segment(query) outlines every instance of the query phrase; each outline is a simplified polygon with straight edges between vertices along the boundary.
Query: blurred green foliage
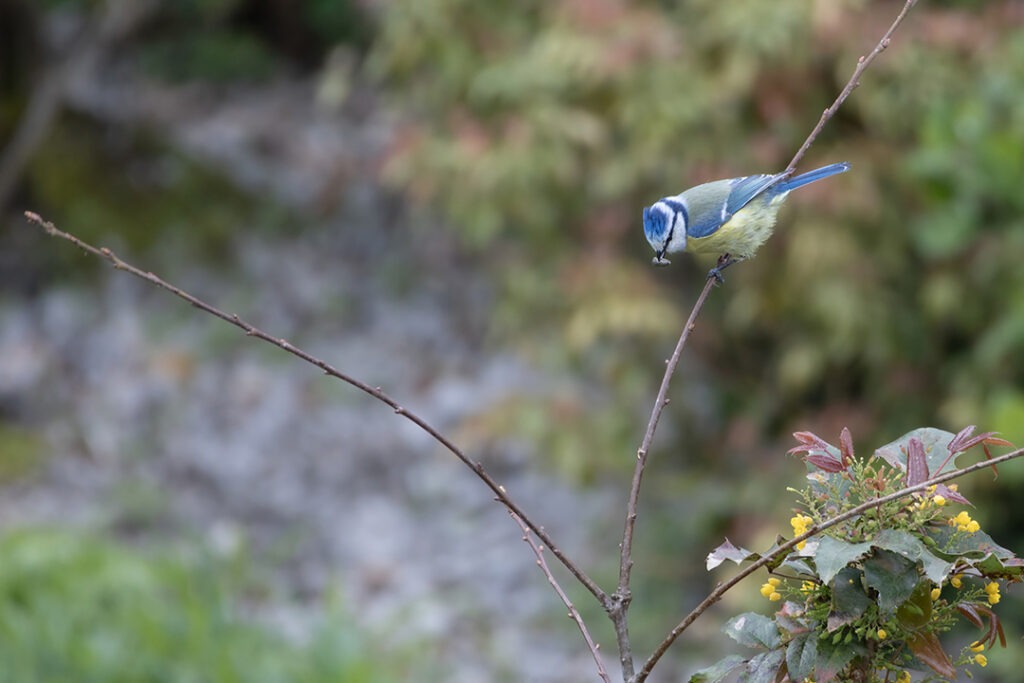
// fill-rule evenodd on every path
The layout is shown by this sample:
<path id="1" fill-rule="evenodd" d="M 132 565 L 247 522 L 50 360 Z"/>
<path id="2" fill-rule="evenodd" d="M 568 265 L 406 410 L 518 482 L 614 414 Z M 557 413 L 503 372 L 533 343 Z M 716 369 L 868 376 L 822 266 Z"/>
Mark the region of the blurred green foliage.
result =
<path id="1" fill-rule="evenodd" d="M 386 4 L 370 65 L 399 108 L 410 113 L 385 169 L 389 178 L 448 216 L 469 244 L 492 254 L 507 295 L 495 318 L 500 337 L 534 345 L 537 317 L 561 326 L 561 341 L 598 368 L 597 376 L 647 387 L 652 342 L 667 350 L 706 267 L 681 256 L 671 273 L 647 268 L 638 207 L 703 180 L 782 169 L 863 54 L 873 46 L 898 9 L 891 2 L 783 0 L 774 3 L 577 1 L 476 3 L 465 0 Z M 854 172 L 801 194 L 782 214 L 779 232 L 755 260 L 736 269 L 704 314 L 694 351 L 708 365 L 715 384 L 683 412 L 707 411 L 721 418 L 687 436 L 687 444 L 709 444 L 753 425 L 762 437 L 776 438 L 798 426 L 832 428 L 849 421 L 862 433 L 889 434 L 910 424 L 937 419 L 953 428 L 974 422 L 1024 441 L 1024 356 L 1013 353 L 1024 341 L 1024 271 L 1017 262 L 1024 240 L 1020 185 L 1024 172 L 1024 45 L 1012 2 L 920 4 L 844 108 L 819 139 L 806 165 L 848 159 Z M 629 391 L 619 396 L 627 406 L 642 396 Z M 618 457 L 628 444 L 605 444 Z M 608 360 L 607 343 L 617 348 L 618 360 Z"/>
<path id="2" fill-rule="evenodd" d="M 163 556 L 149 556 L 88 535 L 25 530 L 0 538 L 0 653 L 5 679 L 22 683 L 104 682 L 219 683 L 241 682 L 250 683 L 289 681 L 300 683 L 405 680 L 400 656 L 384 656 L 340 619 L 323 629 L 306 645 L 292 644 L 238 617 L 239 576 L 209 562 L 185 561 Z"/>

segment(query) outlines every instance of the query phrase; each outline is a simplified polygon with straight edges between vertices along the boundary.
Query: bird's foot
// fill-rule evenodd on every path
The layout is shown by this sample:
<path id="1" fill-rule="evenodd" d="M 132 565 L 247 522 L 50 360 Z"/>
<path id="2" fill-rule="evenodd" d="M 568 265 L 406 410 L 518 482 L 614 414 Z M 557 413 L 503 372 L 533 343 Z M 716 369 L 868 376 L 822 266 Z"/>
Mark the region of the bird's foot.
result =
<path id="1" fill-rule="evenodd" d="M 719 286 L 725 282 L 722 273 L 725 269 L 734 264 L 739 262 L 740 259 L 733 258 L 730 254 L 727 253 L 720 256 L 715 267 L 709 270 L 707 277 L 707 279 L 714 279 Z"/>

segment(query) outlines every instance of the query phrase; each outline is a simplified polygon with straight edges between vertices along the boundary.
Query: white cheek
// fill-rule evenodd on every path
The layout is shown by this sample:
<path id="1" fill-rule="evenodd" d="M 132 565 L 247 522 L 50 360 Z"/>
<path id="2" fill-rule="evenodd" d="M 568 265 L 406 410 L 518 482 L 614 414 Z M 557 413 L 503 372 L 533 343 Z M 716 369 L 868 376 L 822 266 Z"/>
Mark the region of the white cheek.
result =
<path id="1" fill-rule="evenodd" d="M 686 232 L 686 222 L 682 213 L 675 213 L 673 220 L 673 228 L 672 239 L 668 247 L 670 251 L 680 251 L 685 249 L 687 237 Z"/>

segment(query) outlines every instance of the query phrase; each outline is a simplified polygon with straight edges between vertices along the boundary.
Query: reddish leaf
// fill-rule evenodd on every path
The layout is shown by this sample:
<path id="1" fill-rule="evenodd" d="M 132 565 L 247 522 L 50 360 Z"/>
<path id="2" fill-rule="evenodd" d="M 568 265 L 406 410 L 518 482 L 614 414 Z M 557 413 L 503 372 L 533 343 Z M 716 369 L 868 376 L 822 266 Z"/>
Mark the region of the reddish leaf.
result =
<path id="1" fill-rule="evenodd" d="M 792 435 L 803 445 L 795 447 L 789 450 L 788 453 L 792 454 L 805 451 L 814 450 L 827 450 L 832 447 L 830 444 L 816 435 L 810 432 L 797 432 Z"/>
<path id="2" fill-rule="evenodd" d="M 962 602 L 957 604 L 957 608 L 965 618 L 978 628 L 980 629 L 984 627 L 984 623 L 977 611 L 975 603 Z"/>
<path id="3" fill-rule="evenodd" d="M 935 495 L 940 495 L 948 501 L 952 501 L 957 503 L 969 505 L 973 506 L 973 504 L 960 493 L 951 489 L 946 484 L 938 484 L 935 491 Z"/>
<path id="4" fill-rule="evenodd" d="M 947 447 L 950 453 L 953 454 L 965 450 L 962 444 L 966 442 L 975 429 L 976 425 L 969 425 L 956 434 L 954 438 L 949 443 Z"/>
<path id="5" fill-rule="evenodd" d="M 913 486 L 927 481 L 929 477 L 929 473 L 924 446 L 922 442 L 915 437 L 909 440 L 908 444 L 906 486 Z"/>
<path id="6" fill-rule="evenodd" d="M 806 461 L 825 471 L 832 473 L 840 472 L 846 469 L 842 462 L 828 455 L 809 455 L 805 457 Z"/>
<path id="7" fill-rule="evenodd" d="M 975 642 L 984 642 L 989 649 L 998 639 L 1002 647 L 1006 647 L 1006 641 L 1004 631 L 996 613 L 985 604 L 963 602 L 956 605 L 957 609 L 973 624 L 980 629 L 985 626 L 980 615 L 981 613 L 989 618 L 987 635 Z"/>
<path id="8" fill-rule="evenodd" d="M 841 448 L 843 464 L 847 466 L 851 464 L 854 458 L 854 451 L 851 433 L 847 427 L 844 427 L 841 432 L 840 437 L 840 448 Z"/>
<path id="9" fill-rule="evenodd" d="M 965 451 L 979 444 L 1013 447 L 1012 443 L 1004 439 L 995 436 L 996 432 L 985 432 L 972 437 L 971 435 L 975 429 L 975 425 L 970 425 L 962 430 L 952 439 L 947 447 L 951 454 Z"/>
<path id="10" fill-rule="evenodd" d="M 948 679 L 956 677 L 956 671 L 948 655 L 943 649 L 937 636 L 933 633 L 917 633 L 908 640 L 908 646 L 915 656 L 939 675 Z"/>

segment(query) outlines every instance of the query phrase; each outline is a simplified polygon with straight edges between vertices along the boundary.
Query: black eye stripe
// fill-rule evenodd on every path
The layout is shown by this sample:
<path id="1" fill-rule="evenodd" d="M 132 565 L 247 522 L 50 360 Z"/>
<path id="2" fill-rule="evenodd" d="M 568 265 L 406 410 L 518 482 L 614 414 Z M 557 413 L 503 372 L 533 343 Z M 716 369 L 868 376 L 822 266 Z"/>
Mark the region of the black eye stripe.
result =
<path id="1" fill-rule="evenodd" d="M 662 199 L 660 203 L 662 203 L 673 211 L 672 220 L 669 232 L 664 244 L 663 248 L 667 248 L 673 237 L 678 219 L 681 213 L 684 223 L 684 227 L 689 221 L 687 208 L 684 203 L 674 199 Z"/>

